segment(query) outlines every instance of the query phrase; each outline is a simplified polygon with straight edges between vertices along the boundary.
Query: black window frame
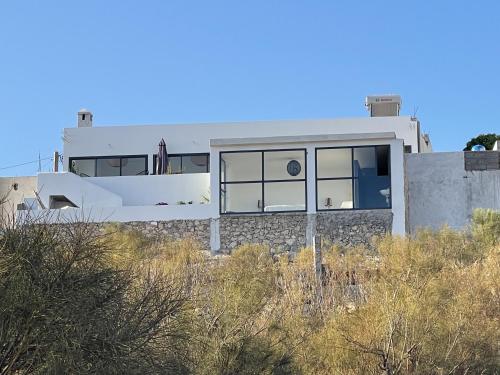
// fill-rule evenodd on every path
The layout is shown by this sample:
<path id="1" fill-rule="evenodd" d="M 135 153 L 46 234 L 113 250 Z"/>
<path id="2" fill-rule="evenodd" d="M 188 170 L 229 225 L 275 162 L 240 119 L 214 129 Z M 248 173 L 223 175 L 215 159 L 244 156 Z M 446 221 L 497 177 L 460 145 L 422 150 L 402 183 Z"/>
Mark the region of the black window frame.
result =
<path id="1" fill-rule="evenodd" d="M 148 175 L 148 154 L 137 154 L 135 155 L 124 155 L 102 156 L 96 156 L 74 157 L 69 157 L 69 172 L 76 174 L 72 167 L 72 162 L 75 160 L 94 160 L 94 164 L 95 174 L 97 174 L 97 160 L 114 159 L 119 159 L 120 161 L 119 176 L 87 176 L 88 177 L 122 177 L 122 159 L 133 158 L 145 158 L 145 163 L 144 174 L 138 174 L 133 176 L 143 176 Z M 77 174 L 78 176 L 83 177 L 87 177 L 83 176 Z M 132 176 L 130 175 L 124 175 L 127 176 Z"/>
<path id="2" fill-rule="evenodd" d="M 181 172 L 179 173 L 171 173 L 174 174 L 182 174 L 203 173 L 210 173 L 210 154 L 208 153 L 179 153 L 177 154 L 168 154 L 168 158 L 175 157 L 180 157 L 181 165 Z M 183 173 L 182 170 L 182 161 L 183 157 L 189 157 L 192 156 L 206 156 L 207 160 L 207 167 L 205 172 L 195 172 Z M 156 175 L 156 166 L 157 154 L 153 154 L 153 168 L 152 175 Z"/>
<path id="3" fill-rule="evenodd" d="M 307 148 L 288 148 L 284 149 L 270 149 L 219 151 L 219 211 L 220 215 L 247 215 L 264 214 L 268 215 L 284 213 L 300 213 L 307 212 L 308 208 L 307 169 Z M 304 196 L 305 208 L 301 210 L 265 211 L 265 184 L 274 183 L 279 183 L 282 182 L 304 182 Z M 281 152 L 284 151 L 304 151 L 304 178 L 280 179 L 275 179 L 267 180 L 264 178 L 265 174 L 265 161 L 264 154 L 268 152 Z M 222 155 L 232 153 L 261 153 L 261 180 L 227 181 L 222 182 Z M 237 211 L 225 212 L 222 211 L 222 196 L 223 190 L 222 185 L 233 184 L 250 184 L 253 183 L 261 183 L 261 206 L 260 211 L 253 211 L 235 212 Z M 224 168 L 224 172 L 226 175 L 225 168 Z"/>
<path id="4" fill-rule="evenodd" d="M 390 144 L 376 144 L 372 145 L 348 146 L 320 147 L 315 148 L 315 204 L 317 212 L 344 211 L 362 211 L 371 210 L 392 209 L 392 200 L 393 196 L 392 183 L 391 146 Z M 388 147 L 388 171 L 390 195 L 389 206 L 374 208 L 358 208 L 354 207 L 355 187 L 354 183 L 357 178 L 354 173 L 354 149 L 359 148 L 364 148 L 379 147 L 384 146 Z M 331 180 L 351 180 L 353 207 L 351 208 L 336 208 L 318 209 L 318 181 L 328 181 Z M 324 177 L 318 178 L 318 150 L 327 150 L 330 149 L 351 149 L 351 177 Z"/>

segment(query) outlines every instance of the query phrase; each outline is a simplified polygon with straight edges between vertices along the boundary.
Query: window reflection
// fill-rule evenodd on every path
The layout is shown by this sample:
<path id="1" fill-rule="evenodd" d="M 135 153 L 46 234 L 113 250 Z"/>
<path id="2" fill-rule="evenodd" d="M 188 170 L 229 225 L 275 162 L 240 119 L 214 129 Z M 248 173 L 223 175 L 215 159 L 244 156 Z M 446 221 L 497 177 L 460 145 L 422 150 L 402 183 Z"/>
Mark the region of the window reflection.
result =
<path id="1" fill-rule="evenodd" d="M 317 187 L 317 206 L 319 210 L 338 209 L 368 209 L 391 208 L 390 148 L 389 144 L 379 146 L 363 146 L 344 148 L 316 149 Z"/>

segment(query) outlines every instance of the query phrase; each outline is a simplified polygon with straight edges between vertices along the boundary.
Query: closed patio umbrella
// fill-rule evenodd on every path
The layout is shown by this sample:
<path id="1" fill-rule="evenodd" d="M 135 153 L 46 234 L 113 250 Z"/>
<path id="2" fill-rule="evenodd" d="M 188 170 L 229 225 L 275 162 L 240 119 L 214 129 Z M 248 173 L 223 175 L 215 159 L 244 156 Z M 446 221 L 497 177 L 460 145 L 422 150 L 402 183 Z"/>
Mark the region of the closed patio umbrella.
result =
<path id="1" fill-rule="evenodd" d="M 163 138 L 162 138 L 159 144 L 159 148 L 156 161 L 156 174 L 160 175 L 163 174 L 167 174 L 168 168 L 168 156 L 166 146 L 166 144 Z"/>

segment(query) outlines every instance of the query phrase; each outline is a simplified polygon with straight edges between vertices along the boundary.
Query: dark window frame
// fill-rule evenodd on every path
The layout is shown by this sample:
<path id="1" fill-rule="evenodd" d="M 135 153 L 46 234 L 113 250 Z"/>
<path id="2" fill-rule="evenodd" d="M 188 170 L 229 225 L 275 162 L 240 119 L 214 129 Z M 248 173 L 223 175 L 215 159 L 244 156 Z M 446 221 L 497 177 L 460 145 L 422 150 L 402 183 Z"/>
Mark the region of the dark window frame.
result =
<path id="1" fill-rule="evenodd" d="M 69 168 L 68 168 L 70 172 L 76 174 L 73 170 L 72 166 L 72 162 L 76 160 L 94 160 L 94 174 L 97 174 L 97 160 L 114 159 L 119 159 L 120 161 L 119 176 L 86 176 L 89 177 L 122 177 L 122 159 L 133 158 L 145 158 L 145 163 L 144 174 L 139 174 L 134 176 L 141 176 L 148 175 L 148 154 L 137 154 L 135 155 L 124 155 L 102 156 L 96 156 L 74 157 L 70 157 L 69 160 Z M 81 177 L 86 177 L 82 176 L 78 175 Z M 129 174 L 125 176 L 130 176 Z"/>
<path id="2" fill-rule="evenodd" d="M 287 148 L 285 149 L 273 149 L 243 150 L 223 151 L 219 152 L 219 213 L 222 215 L 247 215 L 264 214 L 268 215 L 284 213 L 288 213 L 307 212 L 308 208 L 307 169 L 307 148 Z M 265 205 L 265 184 L 272 183 L 278 183 L 281 182 L 304 182 L 304 198 L 305 206 L 304 210 L 264 211 Z M 304 151 L 304 178 L 298 179 L 275 179 L 267 180 L 263 177 L 265 176 L 264 154 L 268 152 L 282 152 L 285 151 Z M 232 181 L 226 181 L 222 182 L 222 155 L 231 153 L 261 153 L 261 179 L 257 180 Z M 261 200 L 262 202 L 260 211 L 228 212 L 222 212 L 222 192 L 227 190 L 225 185 L 248 184 L 251 183 L 261 183 Z M 226 177 L 226 168 L 224 164 L 224 174 Z"/>
<path id="3" fill-rule="evenodd" d="M 205 172 L 194 172 L 197 173 L 210 173 L 210 154 L 208 153 L 180 153 L 176 154 L 168 154 L 168 158 L 175 157 L 180 157 L 181 163 L 181 173 L 172 173 L 175 174 L 191 174 L 191 172 L 189 173 L 183 173 L 182 170 L 182 161 L 183 157 L 196 156 L 206 156 L 207 160 L 207 167 Z M 153 168 L 152 175 L 156 175 L 156 166 L 157 154 L 153 154 Z"/>
<path id="4" fill-rule="evenodd" d="M 369 210 L 392 209 L 392 200 L 393 196 L 392 183 L 391 144 L 375 144 L 373 145 L 349 146 L 323 147 L 319 147 L 315 148 L 315 204 L 317 212 L 342 211 L 362 211 Z M 357 178 L 354 174 L 354 149 L 359 148 L 366 148 L 377 147 L 380 146 L 384 146 L 388 147 L 388 171 L 390 195 L 389 206 L 374 208 L 358 208 L 354 207 L 355 187 L 354 183 Z M 330 180 L 351 180 L 351 184 L 353 204 L 353 208 L 334 208 L 318 209 L 318 181 L 328 181 Z M 330 149 L 351 149 L 351 177 L 326 177 L 318 178 L 318 150 L 327 150 Z"/>

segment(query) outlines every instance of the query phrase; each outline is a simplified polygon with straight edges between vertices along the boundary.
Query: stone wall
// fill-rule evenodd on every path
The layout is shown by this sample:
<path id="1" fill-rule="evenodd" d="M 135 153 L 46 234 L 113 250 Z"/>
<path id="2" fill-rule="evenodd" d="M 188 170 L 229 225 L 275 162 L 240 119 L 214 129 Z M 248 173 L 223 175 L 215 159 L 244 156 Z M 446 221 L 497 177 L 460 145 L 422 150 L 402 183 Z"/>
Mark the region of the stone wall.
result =
<path id="1" fill-rule="evenodd" d="M 198 241 L 205 250 L 210 250 L 210 219 L 203 220 L 182 220 L 160 221 L 136 222 L 132 222 L 122 223 L 121 226 L 125 229 L 132 229 L 137 230 L 149 237 L 159 237 L 170 238 L 175 240 L 185 238 L 192 238 Z"/>
<path id="2" fill-rule="evenodd" d="M 464 167 L 466 171 L 492 170 L 500 170 L 500 151 L 485 151 L 481 152 L 465 151 L 464 154 Z"/>
<path id="3" fill-rule="evenodd" d="M 316 214 L 316 235 L 321 235 L 323 241 L 349 247 L 360 245 L 366 245 L 370 246 L 373 236 L 381 236 L 391 232 L 393 213 L 389 210 L 367 210 L 359 211 L 355 211 L 344 211 L 320 213 Z"/>
<path id="4" fill-rule="evenodd" d="M 269 245 L 273 251 L 289 251 L 296 252 L 306 245 L 307 214 L 282 214 L 240 215 L 236 216 L 230 215 L 221 217 L 219 221 L 220 245 L 221 251 L 228 252 L 241 245 L 247 243 L 257 243 Z"/>
<path id="5" fill-rule="evenodd" d="M 241 215 L 231 215 L 223 216 L 218 219 L 129 222 L 119 224 L 122 229 L 136 230 L 151 238 L 168 238 L 175 239 L 192 238 L 200 243 L 203 248 L 214 252 L 229 253 L 236 248 L 244 244 L 264 244 L 269 246 L 273 252 L 296 252 L 304 247 L 312 245 L 313 237 L 319 234 L 326 243 L 333 243 L 348 247 L 360 245 L 370 245 L 373 237 L 390 233 L 392 228 L 392 212 L 388 210 L 367 210 L 365 211 L 343 211 L 312 214 L 283 213 L 275 214 Z M 109 223 L 95 223 L 99 228 L 103 228 Z"/>
<path id="6" fill-rule="evenodd" d="M 312 239 L 315 235 L 321 235 L 326 242 L 333 243 L 348 247 L 360 245 L 370 245 L 373 237 L 391 233 L 393 213 L 389 210 L 364 210 L 362 211 L 347 211 L 329 212 L 314 214 L 271 214 L 227 216 L 222 216 L 219 221 L 220 247 L 221 252 L 231 252 L 234 248 L 246 243 L 257 243 L 269 245 L 274 252 L 282 251 L 295 252 L 306 246 L 311 245 Z"/>

